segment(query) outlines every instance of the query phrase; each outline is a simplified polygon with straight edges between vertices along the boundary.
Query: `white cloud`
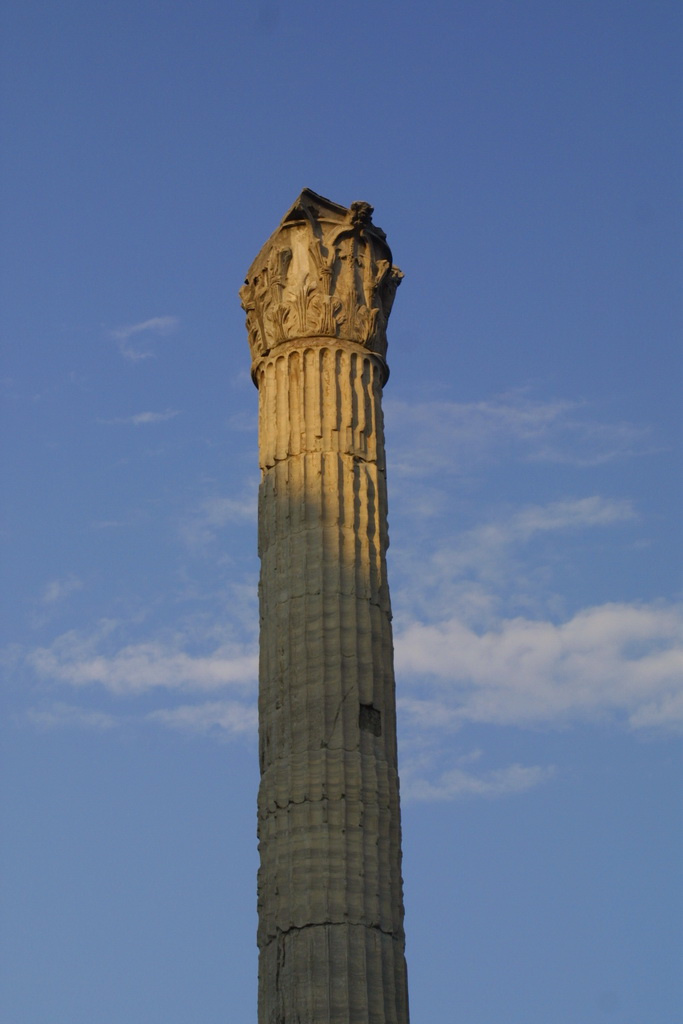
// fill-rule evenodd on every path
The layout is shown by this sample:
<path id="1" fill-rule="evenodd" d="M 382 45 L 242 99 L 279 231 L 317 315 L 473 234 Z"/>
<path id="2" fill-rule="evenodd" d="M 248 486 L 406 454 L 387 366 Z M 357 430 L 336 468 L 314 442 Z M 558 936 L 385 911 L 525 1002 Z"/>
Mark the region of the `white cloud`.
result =
<path id="1" fill-rule="evenodd" d="M 33 708 L 28 710 L 27 715 L 30 722 L 41 729 L 67 728 L 71 727 L 99 731 L 108 730 L 115 727 L 118 723 L 114 716 L 97 710 L 90 710 L 59 702 L 46 708 L 40 709 Z"/>
<path id="2" fill-rule="evenodd" d="M 384 406 L 391 442 L 391 476 L 425 477 L 437 472 L 464 474 L 486 463 L 495 464 L 505 458 L 521 461 L 544 461 L 586 467 L 600 465 L 611 460 L 645 452 L 648 444 L 648 431 L 631 423 L 609 423 L 598 420 L 585 403 L 559 399 L 547 401 L 534 400 L 524 390 L 498 396 L 490 400 L 467 403 L 445 402 L 413 403 L 387 398 Z"/>
<path id="3" fill-rule="evenodd" d="M 595 495 L 586 498 L 558 501 L 542 506 L 528 506 L 513 516 L 509 522 L 509 540 L 517 538 L 527 539 L 535 533 L 598 526 L 603 526 L 634 519 L 635 515 L 631 502 L 626 500 L 611 500 Z"/>
<path id="4" fill-rule="evenodd" d="M 581 720 L 600 721 L 610 717 L 624 718 L 632 728 L 651 726 L 674 728 L 683 725 L 683 617 L 680 606 L 619 604 L 613 603 L 582 610 L 565 623 L 516 618 L 502 621 L 484 632 L 478 632 L 457 617 L 433 625 L 414 621 L 397 634 L 395 644 L 397 670 L 405 696 L 399 701 L 403 712 L 418 728 L 429 721 L 450 729 L 468 722 L 524 726 L 552 726 Z"/>
<path id="5" fill-rule="evenodd" d="M 432 621 L 444 618 L 444 608 L 470 622 L 484 623 L 500 612 L 503 602 L 511 600 L 515 611 L 537 610 L 546 615 L 554 600 L 547 592 L 550 575 L 557 568 L 553 555 L 547 548 L 534 549 L 532 544 L 552 533 L 577 534 L 582 530 L 617 526 L 638 519 L 631 502 L 594 496 L 584 498 L 566 499 L 542 505 L 530 505 L 458 533 L 452 543 L 439 542 L 438 534 L 427 534 L 426 544 L 420 545 L 414 536 L 407 536 L 402 550 L 394 553 L 393 593 L 395 610 L 399 621 L 405 617 Z M 563 550 L 566 562 L 568 549 L 565 537 Z M 559 551 L 559 541 L 552 548 Z"/>
<path id="6" fill-rule="evenodd" d="M 606 499 L 596 495 L 584 498 L 562 500 L 544 505 L 526 506 L 519 511 L 482 524 L 461 533 L 456 544 L 451 550 L 451 570 L 457 565 L 469 568 L 490 564 L 492 560 L 498 561 L 505 550 L 515 545 L 528 542 L 536 535 L 557 531 L 572 531 L 588 528 L 608 526 L 635 519 L 636 515 L 630 501 Z M 438 552 L 436 558 L 441 559 L 444 552 Z"/>
<path id="7" fill-rule="evenodd" d="M 121 340 L 126 340 L 132 336 L 146 332 L 150 332 L 158 334 L 166 334 L 175 329 L 178 325 L 178 321 L 177 317 L 171 316 L 152 317 L 142 322 L 112 330 L 112 336 Z"/>
<path id="8" fill-rule="evenodd" d="M 492 770 L 479 775 L 456 768 L 444 772 L 433 781 L 415 776 L 409 762 L 402 765 L 401 776 L 402 780 L 401 789 L 402 797 L 409 801 L 442 801 L 470 797 L 481 797 L 492 798 L 522 793 L 547 781 L 555 774 L 554 766 L 526 766 L 519 764 L 513 764 L 501 769 Z"/>
<path id="9" fill-rule="evenodd" d="M 672 729 L 683 724 L 683 617 L 679 606 L 609 604 L 583 610 L 561 624 L 518 617 L 499 621 L 479 632 L 457 616 L 437 623 L 413 621 L 397 631 L 395 642 L 403 757 L 401 763 L 402 789 L 408 800 L 439 801 L 468 797 L 493 798 L 522 793 L 552 778 L 553 766 L 514 764 L 490 768 L 482 766 L 479 748 L 453 757 L 453 733 L 469 724 L 545 729 L 586 722 L 623 721 L 632 729 Z M 116 642 L 121 625 L 107 620 L 92 635 L 70 632 L 28 655 L 27 661 L 41 680 L 76 688 L 99 686 L 119 697 L 135 698 L 153 692 L 165 700 L 170 690 L 221 695 L 210 700 L 165 707 L 143 714 L 145 721 L 173 730 L 225 739 L 254 734 L 257 726 L 256 691 L 258 660 L 255 645 L 226 640 L 219 630 L 201 621 L 172 636 L 134 643 Z M 42 728 L 75 727 L 105 730 L 118 724 L 114 716 L 64 703 L 29 712 L 30 721 Z"/>
<path id="10" fill-rule="evenodd" d="M 52 580 L 45 584 L 41 594 L 41 603 L 45 605 L 54 605 L 66 599 L 73 593 L 83 588 L 83 582 L 74 576 L 70 576 L 65 578 Z"/>
<path id="11" fill-rule="evenodd" d="M 232 700 L 222 700 L 196 704 L 184 705 L 170 709 L 162 709 L 149 713 L 148 719 L 170 728 L 197 734 L 210 734 L 230 736 L 245 734 L 256 734 L 258 726 L 258 717 L 256 705 L 243 703 Z"/>
<path id="12" fill-rule="evenodd" d="M 257 521 L 256 484 L 247 496 L 239 498 L 217 496 L 203 501 L 186 519 L 181 525 L 180 532 L 183 539 L 190 547 L 201 547 L 211 542 L 222 529 L 232 523 Z"/>
<path id="13" fill-rule="evenodd" d="M 153 412 L 149 411 L 143 412 L 126 417 L 122 417 L 110 419 L 101 419 L 97 421 L 104 424 L 113 425 L 117 424 L 138 426 L 158 423 L 167 421 L 179 415 L 179 410 L 167 410 L 164 412 Z"/>
<path id="14" fill-rule="evenodd" d="M 110 335 L 117 341 L 121 354 L 127 359 L 134 362 L 155 356 L 149 345 L 150 336 L 162 336 L 167 335 L 177 329 L 179 322 L 176 316 L 159 316 L 150 318 L 144 321 L 111 330 Z"/>
<path id="15" fill-rule="evenodd" d="M 62 635 L 49 646 L 36 649 L 27 656 L 28 663 L 41 678 L 80 687 L 97 684 L 118 695 L 136 695 L 155 689 L 214 690 L 234 686 L 251 688 L 255 682 L 258 670 L 258 656 L 251 644 L 222 643 L 204 653 L 190 654 L 182 645 L 188 641 L 185 636 L 124 645 L 106 652 L 102 647 L 111 646 L 109 638 L 115 627 L 114 623 L 103 623 L 101 629 L 90 635 L 72 631 Z"/>

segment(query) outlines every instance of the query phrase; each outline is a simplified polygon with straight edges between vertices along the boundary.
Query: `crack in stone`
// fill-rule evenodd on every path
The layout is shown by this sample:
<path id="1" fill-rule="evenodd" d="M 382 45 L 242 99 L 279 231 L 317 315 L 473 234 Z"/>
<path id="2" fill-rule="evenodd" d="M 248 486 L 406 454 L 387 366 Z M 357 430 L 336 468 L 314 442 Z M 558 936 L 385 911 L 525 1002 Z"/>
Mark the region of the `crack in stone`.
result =
<path id="1" fill-rule="evenodd" d="M 326 920 L 318 922 L 311 922 L 304 925 L 291 925 L 284 929 L 277 927 L 277 933 L 266 941 L 260 949 L 265 949 L 274 942 L 277 942 L 293 933 L 299 933 L 313 928 L 334 927 L 361 927 L 375 931 L 390 938 L 395 941 L 402 941 L 402 935 L 398 934 L 394 931 L 383 928 L 378 924 L 370 924 L 355 920 L 333 921 Z"/>
<path id="2" fill-rule="evenodd" d="M 353 462 L 376 466 L 384 472 L 384 465 L 377 456 L 370 456 L 360 453 L 345 451 L 334 447 L 322 448 L 312 451 L 290 452 L 283 456 L 272 455 L 273 463 L 264 468 L 264 477 L 274 469 L 276 465 L 290 461 L 295 461 L 303 460 L 312 456 L 327 455 L 336 456 L 342 459 L 349 459 Z M 331 430 L 332 434 L 339 436 L 340 430 Z M 320 440 L 321 435 L 317 435 Z"/>
<path id="3" fill-rule="evenodd" d="M 342 708 L 347 699 L 355 693 L 355 687 L 351 687 L 343 694 L 340 701 L 331 726 L 326 738 L 321 741 L 321 749 L 340 749 L 329 747 L 329 743 L 337 725 Z"/>
<path id="4" fill-rule="evenodd" d="M 278 757 L 270 761 L 262 773 L 264 777 L 275 768 L 284 764 L 291 764 L 301 758 L 308 758 L 317 754 L 323 749 L 333 753 L 342 752 L 350 754 L 357 754 L 362 757 L 371 758 L 375 761 L 379 760 L 383 766 L 389 769 L 392 773 L 396 773 L 395 765 L 390 762 L 382 751 L 371 754 L 362 751 L 359 744 L 353 747 L 339 746 L 328 746 L 324 748 L 317 748 L 313 747 Z"/>
<path id="5" fill-rule="evenodd" d="M 259 818 L 264 821 L 268 818 L 275 815 L 280 811 L 286 810 L 293 806 L 301 806 L 305 804 L 316 804 L 326 802 L 333 805 L 348 800 L 354 804 L 359 804 L 364 808 L 376 808 L 382 810 L 391 810 L 391 805 L 388 800 L 382 801 L 359 798 L 351 801 L 344 792 L 337 796 L 324 795 L 318 798 L 306 797 L 299 799 L 290 799 L 283 803 L 275 799 L 273 807 L 265 807 L 259 814 Z"/>
<path id="6" fill-rule="evenodd" d="M 328 598 L 332 595 L 336 595 L 340 598 L 349 598 L 366 602 L 387 615 L 390 622 L 392 617 L 389 611 L 383 603 L 381 598 L 377 599 L 352 592 L 347 593 L 343 591 L 335 589 L 326 590 L 316 589 L 317 590 L 304 591 L 303 593 L 276 598 L 275 604 L 278 606 L 306 598 L 323 596 Z M 355 657 L 355 655 L 346 655 L 346 657 Z"/>

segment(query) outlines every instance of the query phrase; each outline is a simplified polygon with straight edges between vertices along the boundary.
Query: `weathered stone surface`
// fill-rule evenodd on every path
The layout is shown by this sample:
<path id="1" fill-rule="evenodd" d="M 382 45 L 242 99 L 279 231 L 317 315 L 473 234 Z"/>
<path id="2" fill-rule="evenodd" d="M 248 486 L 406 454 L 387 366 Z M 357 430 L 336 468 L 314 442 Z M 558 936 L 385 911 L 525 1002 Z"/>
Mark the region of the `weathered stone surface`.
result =
<path id="1" fill-rule="evenodd" d="M 356 342 L 382 357 L 386 355 L 386 328 L 396 289 L 403 275 L 392 263 L 392 257 L 383 231 L 371 223 L 372 207 L 364 202 L 353 203 L 348 210 L 305 189 L 252 263 L 239 296 L 246 312 L 249 340 L 253 362 L 287 341 L 310 337 L 338 338 Z"/>
<path id="2" fill-rule="evenodd" d="M 259 715 L 261 784 L 259 794 L 259 1024 L 408 1024 L 404 939 L 391 611 L 386 571 L 387 509 L 381 390 L 386 377 L 386 325 L 400 273 L 393 265 L 384 234 L 371 224 L 368 204 L 354 204 L 349 211 L 305 190 L 254 262 L 241 293 L 247 316 L 254 380 L 259 390 L 259 447 L 262 478 L 259 497 L 260 608 L 261 622 Z"/>

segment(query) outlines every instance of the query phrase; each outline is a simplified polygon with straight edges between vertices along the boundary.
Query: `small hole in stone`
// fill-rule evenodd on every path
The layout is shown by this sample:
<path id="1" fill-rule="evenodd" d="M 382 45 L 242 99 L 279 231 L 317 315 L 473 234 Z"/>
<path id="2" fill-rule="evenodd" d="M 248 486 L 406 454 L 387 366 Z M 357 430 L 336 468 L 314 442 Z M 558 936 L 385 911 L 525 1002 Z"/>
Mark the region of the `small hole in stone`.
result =
<path id="1" fill-rule="evenodd" d="M 360 704 L 359 715 L 359 725 L 360 729 L 371 733 L 375 736 L 381 736 L 382 732 L 381 717 L 381 712 L 371 704 Z"/>

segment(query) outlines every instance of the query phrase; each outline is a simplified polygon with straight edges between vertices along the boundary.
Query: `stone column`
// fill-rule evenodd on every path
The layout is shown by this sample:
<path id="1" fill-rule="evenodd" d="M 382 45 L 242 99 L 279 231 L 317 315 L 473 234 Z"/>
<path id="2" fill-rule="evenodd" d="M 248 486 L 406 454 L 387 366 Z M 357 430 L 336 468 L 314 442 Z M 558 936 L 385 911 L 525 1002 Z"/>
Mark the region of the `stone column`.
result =
<path id="1" fill-rule="evenodd" d="M 381 392 L 386 379 L 386 325 L 401 272 L 394 266 L 384 233 L 371 222 L 372 207 L 362 202 L 345 209 L 305 189 L 252 264 L 240 294 L 247 318 L 253 377 L 259 391 L 259 553 L 261 558 L 259 736 L 261 780 L 258 809 L 260 862 L 258 888 L 259 1024 L 408 1024 L 408 1008 L 404 940 L 391 610 L 386 569 L 387 505 Z"/>

